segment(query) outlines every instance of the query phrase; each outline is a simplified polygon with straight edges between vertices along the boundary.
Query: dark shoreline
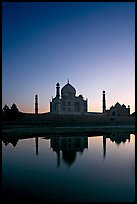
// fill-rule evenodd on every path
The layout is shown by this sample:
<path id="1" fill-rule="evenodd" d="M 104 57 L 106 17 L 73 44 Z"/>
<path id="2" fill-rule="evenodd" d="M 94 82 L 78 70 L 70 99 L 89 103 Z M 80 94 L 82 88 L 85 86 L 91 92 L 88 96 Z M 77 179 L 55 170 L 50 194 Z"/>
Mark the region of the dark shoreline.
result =
<path id="1" fill-rule="evenodd" d="M 88 136 L 96 135 L 100 135 L 112 133 L 131 133 L 135 134 L 135 126 L 133 125 L 129 125 L 105 126 L 89 126 L 65 127 L 43 127 L 31 126 L 27 126 L 23 125 L 25 126 L 16 126 L 8 128 L 4 128 L 2 131 L 2 139 L 11 138 L 19 138 L 17 139 L 29 137 L 34 137 L 39 136 L 37 137 L 46 136 L 59 136 L 80 135 L 90 135 Z"/>
<path id="2" fill-rule="evenodd" d="M 55 114 L 48 113 L 44 114 L 37 114 L 39 115 L 31 114 L 23 114 L 22 117 L 15 120 L 3 120 L 2 123 L 2 138 L 19 138 L 49 136 L 57 136 L 62 135 L 60 136 L 77 135 L 90 135 L 88 136 L 96 135 L 100 135 L 112 133 L 135 133 L 135 117 L 131 116 L 111 116 L 87 114 L 75 115 Z"/>

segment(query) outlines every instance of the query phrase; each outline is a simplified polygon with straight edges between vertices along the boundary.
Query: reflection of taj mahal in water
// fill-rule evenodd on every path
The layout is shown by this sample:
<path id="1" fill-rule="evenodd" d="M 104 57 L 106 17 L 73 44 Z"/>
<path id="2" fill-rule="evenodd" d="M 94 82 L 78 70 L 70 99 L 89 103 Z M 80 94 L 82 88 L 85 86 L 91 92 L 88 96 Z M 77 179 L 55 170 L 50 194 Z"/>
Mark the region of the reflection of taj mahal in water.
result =
<path id="1" fill-rule="evenodd" d="M 57 158 L 57 167 L 60 167 L 62 161 L 69 166 L 70 166 L 75 162 L 78 152 L 81 156 L 83 154 L 85 149 L 88 149 L 88 138 L 90 137 L 84 136 L 64 136 L 60 137 L 56 136 L 50 138 L 50 148 L 54 151 L 52 152 L 56 152 Z M 109 139 L 113 142 L 114 142 L 118 145 L 123 142 L 124 143 L 128 140 L 129 143 L 130 141 L 130 134 L 128 133 L 113 133 L 111 134 L 103 135 L 102 140 L 103 158 L 105 158 L 107 153 L 106 148 L 107 150 L 107 139 Z M 7 139 L 3 140 L 3 142 L 6 146 L 10 143 L 15 147 L 17 144 L 19 140 L 14 138 L 15 139 Z M 39 149 L 40 149 L 39 144 L 39 138 L 37 137 L 35 137 L 35 147 L 36 155 L 38 156 L 40 152 Z M 44 138 L 40 138 L 43 139 L 49 139 L 46 137 Z M 99 137 L 101 136 L 97 136 L 95 137 Z"/>
<path id="2" fill-rule="evenodd" d="M 60 166 L 61 160 L 61 152 L 62 154 L 62 159 L 65 163 L 69 165 L 69 166 L 75 161 L 77 152 L 81 153 L 81 155 L 86 147 L 87 150 L 88 146 L 88 137 L 80 136 L 82 137 L 79 136 L 75 137 L 55 137 L 51 138 L 50 143 L 51 148 L 57 153 L 57 166 Z"/>
<path id="3" fill-rule="evenodd" d="M 117 102 L 115 105 L 110 107 L 111 108 L 107 110 L 106 107 L 106 102 L 105 91 L 102 92 L 102 112 L 88 112 L 88 102 L 87 97 L 85 100 L 83 96 L 83 95 L 76 96 L 76 89 L 69 83 L 69 79 L 68 82 L 61 90 L 61 95 L 60 92 L 60 85 L 58 82 L 56 85 L 56 95 L 50 102 L 50 113 L 61 114 L 87 114 L 91 113 L 98 114 L 103 114 L 109 116 L 129 116 L 130 114 L 130 106 L 127 107 L 123 104 L 122 106 L 121 104 Z M 38 114 L 38 95 L 35 95 L 35 114 Z"/>
<path id="4" fill-rule="evenodd" d="M 57 156 L 57 166 L 59 167 L 61 163 L 61 161 L 65 162 L 68 166 L 72 165 L 76 159 L 77 152 L 81 153 L 81 155 L 84 151 L 84 149 L 88 149 L 88 137 L 82 136 L 79 136 L 75 137 L 52 137 L 50 140 L 50 146 L 52 149 L 52 150 L 56 152 Z M 108 138 L 113 142 L 115 142 L 118 146 L 121 142 L 125 143 L 127 139 L 129 143 L 130 141 L 130 134 L 128 133 L 111 133 L 113 134 L 103 135 L 102 145 L 103 149 L 103 158 L 107 157 L 106 156 L 106 150 L 107 138 Z"/>

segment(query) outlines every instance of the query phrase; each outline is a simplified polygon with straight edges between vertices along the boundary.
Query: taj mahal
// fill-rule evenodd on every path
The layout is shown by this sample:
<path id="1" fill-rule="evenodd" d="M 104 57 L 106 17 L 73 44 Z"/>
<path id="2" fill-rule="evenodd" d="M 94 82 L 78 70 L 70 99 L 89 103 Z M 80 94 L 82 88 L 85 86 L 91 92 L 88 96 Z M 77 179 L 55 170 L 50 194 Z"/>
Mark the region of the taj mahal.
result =
<path id="1" fill-rule="evenodd" d="M 58 82 L 56 85 L 56 94 L 55 98 L 52 98 L 52 101 L 50 103 L 50 112 L 55 113 L 61 113 L 66 114 L 64 113 L 71 114 L 87 112 L 87 98 L 85 101 L 82 95 L 76 96 L 76 89 L 69 83 L 69 79 L 68 82 L 61 90 L 61 98 L 60 95 L 60 85 Z"/>
<path id="2" fill-rule="evenodd" d="M 69 79 L 67 83 L 67 84 L 64 85 L 60 92 L 60 84 L 58 83 L 56 83 L 56 95 L 50 102 L 50 113 L 57 114 L 102 114 L 108 116 L 129 116 L 130 114 L 130 106 L 126 107 L 123 103 L 121 106 L 121 104 L 117 102 L 116 104 L 111 106 L 110 109 L 106 109 L 106 103 L 105 92 L 103 89 L 102 96 L 102 112 L 88 112 L 88 98 L 84 99 L 83 95 L 76 95 L 76 89 L 69 83 Z M 35 95 L 35 114 L 38 114 L 38 95 Z"/>

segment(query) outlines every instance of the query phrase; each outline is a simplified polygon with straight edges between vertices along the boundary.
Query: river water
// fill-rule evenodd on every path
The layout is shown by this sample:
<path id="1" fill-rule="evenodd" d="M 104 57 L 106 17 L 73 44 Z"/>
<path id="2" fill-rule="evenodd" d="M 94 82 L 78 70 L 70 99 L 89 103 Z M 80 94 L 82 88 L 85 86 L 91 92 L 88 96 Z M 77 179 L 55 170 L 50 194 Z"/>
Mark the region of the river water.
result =
<path id="1" fill-rule="evenodd" d="M 71 135 L 67 136 L 36 137 L 18 140 L 14 139 L 9 141 L 7 140 L 2 142 L 2 191 L 3 199 L 6 203 L 8 200 L 13 201 L 22 202 L 35 201 L 35 203 L 48 202 L 120 202 L 118 201 L 127 202 L 135 202 L 135 134 L 117 134 L 113 134 L 94 136 L 89 137 L 80 135 L 76 136 Z"/>

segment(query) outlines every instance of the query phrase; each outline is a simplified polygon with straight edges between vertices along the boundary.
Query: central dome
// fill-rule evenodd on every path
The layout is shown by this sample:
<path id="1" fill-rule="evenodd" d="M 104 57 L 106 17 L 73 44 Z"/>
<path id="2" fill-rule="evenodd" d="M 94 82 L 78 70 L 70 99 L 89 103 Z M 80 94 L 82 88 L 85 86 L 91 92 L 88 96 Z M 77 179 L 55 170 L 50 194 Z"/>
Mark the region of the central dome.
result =
<path id="1" fill-rule="evenodd" d="M 76 90 L 70 83 L 69 85 L 69 81 L 61 90 L 61 95 L 64 96 L 75 96 L 76 92 Z"/>

